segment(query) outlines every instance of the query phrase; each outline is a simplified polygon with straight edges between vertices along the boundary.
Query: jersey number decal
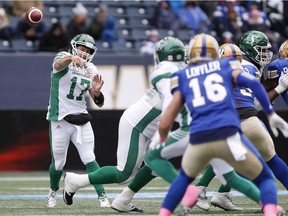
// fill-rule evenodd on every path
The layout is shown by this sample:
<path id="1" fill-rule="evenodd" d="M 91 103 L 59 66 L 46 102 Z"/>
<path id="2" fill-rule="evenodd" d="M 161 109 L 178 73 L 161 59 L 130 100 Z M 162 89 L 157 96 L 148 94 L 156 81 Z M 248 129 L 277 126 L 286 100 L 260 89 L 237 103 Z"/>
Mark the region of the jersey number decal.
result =
<path id="1" fill-rule="evenodd" d="M 203 83 L 204 88 L 206 93 L 207 99 L 213 102 L 217 102 L 221 101 L 226 97 L 227 93 L 226 89 L 225 88 L 221 83 L 223 83 L 223 77 L 218 74 L 211 74 L 206 77 Z M 194 100 L 193 98 L 192 103 L 193 107 L 197 107 L 202 106 L 206 104 L 205 97 L 202 95 L 200 87 L 198 78 L 195 78 L 190 80 L 189 86 L 192 90 L 194 95 Z"/>
<path id="2" fill-rule="evenodd" d="M 252 90 L 249 88 L 240 88 L 240 93 L 245 96 L 252 97 Z"/>
<path id="3" fill-rule="evenodd" d="M 81 80 L 80 84 L 82 85 L 86 85 L 86 88 L 83 89 L 79 95 L 75 98 L 77 101 L 81 101 L 83 97 L 83 94 L 89 89 L 90 85 L 90 81 L 85 79 L 81 79 Z M 66 97 L 69 99 L 70 99 L 74 100 L 74 90 L 76 86 L 77 81 L 77 77 L 73 77 L 71 80 L 72 83 L 70 88 L 69 93 Z"/>

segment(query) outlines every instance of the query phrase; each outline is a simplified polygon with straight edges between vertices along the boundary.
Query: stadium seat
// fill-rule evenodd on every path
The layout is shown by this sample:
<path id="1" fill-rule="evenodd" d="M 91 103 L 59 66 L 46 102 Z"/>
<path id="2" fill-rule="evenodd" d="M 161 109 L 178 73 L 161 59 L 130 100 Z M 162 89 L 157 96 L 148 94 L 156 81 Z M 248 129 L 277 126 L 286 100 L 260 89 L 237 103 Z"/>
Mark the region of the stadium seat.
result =
<path id="1" fill-rule="evenodd" d="M 119 0 L 121 1 L 117 1 L 122 5 L 128 7 L 132 6 L 135 7 L 139 7 L 143 6 L 145 1 L 146 1 L 148 0 L 128 0 L 130 1 L 124 0 Z M 151 1 L 147 1 L 149 2 L 151 2 Z"/>
<path id="2" fill-rule="evenodd" d="M 160 38 L 162 38 L 168 36 L 175 36 L 175 32 L 173 30 L 165 29 L 158 29 L 159 37 Z"/>
<path id="3" fill-rule="evenodd" d="M 131 17 L 142 17 L 151 18 L 151 17 L 148 13 L 146 7 L 133 7 L 131 6 L 126 8 L 127 14 Z"/>
<path id="4" fill-rule="evenodd" d="M 86 7 L 87 11 L 88 11 L 87 15 L 90 17 L 94 17 L 96 14 L 98 10 L 98 8 L 94 6 L 89 6 L 91 7 Z"/>
<path id="5" fill-rule="evenodd" d="M 72 8 L 76 6 L 74 5 L 63 5 L 59 7 L 59 13 L 61 16 L 62 17 L 64 16 L 71 17 L 73 13 L 72 12 Z"/>
<path id="6" fill-rule="evenodd" d="M 129 18 L 122 17 L 115 20 L 116 21 L 116 25 L 117 31 L 121 31 L 123 29 L 129 29 L 133 28 L 133 25 L 130 25 Z"/>
<path id="7" fill-rule="evenodd" d="M 58 5 L 62 7 L 63 6 L 69 6 L 74 7 L 78 1 L 79 0 L 71 0 L 67 1 L 69 0 L 63 1 L 65 0 L 61 1 L 56 0 L 54 1 L 56 4 L 56 1 Z"/>
<path id="8" fill-rule="evenodd" d="M 135 49 L 139 51 L 143 44 L 143 41 L 137 40 L 136 40 L 134 44 L 135 48 Z"/>
<path id="9" fill-rule="evenodd" d="M 147 40 L 149 31 L 150 30 L 140 29 L 133 28 L 132 31 L 132 38 L 134 38 L 138 40 Z"/>
<path id="10" fill-rule="evenodd" d="M 13 39 L 12 42 L 12 47 L 13 51 L 28 52 L 33 52 L 38 51 L 38 47 L 37 42 L 33 42 L 25 39 Z"/>
<path id="11" fill-rule="evenodd" d="M 134 18 L 130 18 L 129 21 L 129 26 L 131 26 L 131 28 L 143 28 L 148 29 L 150 28 L 150 24 L 148 19 L 147 18 L 133 17 Z"/>
<path id="12" fill-rule="evenodd" d="M 177 32 L 177 37 L 184 42 L 188 42 L 187 41 L 189 42 L 191 38 L 195 33 L 193 30 L 187 29 L 179 29 Z"/>
<path id="13" fill-rule="evenodd" d="M 11 43 L 9 41 L 0 39 L 0 52 L 12 52 L 13 51 L 11 47 Z"/>
<path id="14" fill-rule="evenodd" d="M 57 6 L 46 6 L 45 5 L 43 14 L 45 18 L 49 17 L 47 18 L 55 17 L 59 17 L 60 15 L 58 11 L 59 10 Z"/>
<path id="15" fill-rule="evenodd" d="M 101 41 L 96 41 L 97 52 L 111 52 L 113 51 L 113 47 L 110 46 L 109 43 Z"/>
<path id="16" fill-rule="evenodd" d="M 69 17 L 61 16 L 60 21 L 63 25 L 67 26 L 67 25 L 69 22 L 71 18 Z"/>
<path id="17" fill-rule="evenodd" d="M 132 35 L 132 30 L 129 28 L 122 28 L 124 29 L 120 29 L 117 31 L 118 37 L 118 38 L 131 39 L 135 38 L 134 37 L 134 35 Z"/>
<path id="18" fill-rule="evenodd" d="M 52 17 L 48 18 L 50 17 L 45 17 L 43 20 L 46 31 L 48 31 L 54 23 L 58 22 L 59 20 L 60 22 L 60 17 Z"/>
<path id="19" fill-rule="evenodd" d="M 124 42 L 115 42 L 113 45 L 113 49 L 121 52 L 133 52 L 137 51 L 135 47 L 134 41 L 131 40 L 131 41 L 128 40 Z"/>

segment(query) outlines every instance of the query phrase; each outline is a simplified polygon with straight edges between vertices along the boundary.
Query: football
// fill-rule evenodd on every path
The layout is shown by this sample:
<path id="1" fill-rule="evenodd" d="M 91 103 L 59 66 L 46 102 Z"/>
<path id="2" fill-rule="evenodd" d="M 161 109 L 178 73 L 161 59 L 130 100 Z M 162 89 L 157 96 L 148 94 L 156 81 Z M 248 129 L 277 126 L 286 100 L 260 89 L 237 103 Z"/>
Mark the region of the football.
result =
<path id="1" fill-rule="evenodd" d="M 31 25 L 36 25 L 41 22 L 43 18 L 43 14 L 41 10 L 35 7 L 30 8 L 27 12 L 26 10 L 25 17 L 26 21 Z"/>

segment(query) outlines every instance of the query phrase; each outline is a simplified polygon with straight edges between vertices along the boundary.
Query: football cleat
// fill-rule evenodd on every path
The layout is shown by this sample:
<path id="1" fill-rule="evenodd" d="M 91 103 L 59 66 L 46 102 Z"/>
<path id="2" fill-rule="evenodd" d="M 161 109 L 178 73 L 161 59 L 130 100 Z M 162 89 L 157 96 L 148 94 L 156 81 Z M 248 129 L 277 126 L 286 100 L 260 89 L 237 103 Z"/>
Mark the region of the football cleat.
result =
<path id="1" fill-rule="evenodd" d="M 75 193 L 79 188 L 73 182 L 76 182 L 74 181 L 73 181 L 73 177 L 78 174 L 76 174 L 68 172 L 64 174 L 64 183 L 63 198 L 64 202 L 68 205 L 72 205 L 73 203 L 73 197 Z"/>
<path id="2" fill-rule="evenodd" d="M 206 195 L 206 187 L 202 186 L 199 186 L 197 187 L 201 189 L 201 192 L 198 197 L 197 201 L 196 206 L 201 209 L 207 211 L 209 211 L 210 207 L 207 196 Z"/>
<path id="3" fill-rule="evenodd" d="M 57 194 L 58 190 L 55 191 L 55 190 L 50 189 L 47 197 L 46 202 L 47 207 L 52 208 L 56 206 L 57 200 Z"/>
<path id="4" fill-rule="evenodd" d="M 138 208 L 132 204 L 129 204 L 129 205 L 124 208 L 126 209 L 119 209 L 116 207 L 112 205 L 111 209 L 112 208 L 114 210 L 119 211 L 117 212 L 128 213 L 142 213 L 144 212 L 143 209 Z"/>
<path id="5" fill-rule="evenodd" d="M 112 209 L 118 211 L 118 212 L 127 213 L 142 213 L 144 212 L 143 209 L 138 208 L 131 203 L 126 200 L 126 201 L 119 196 L 113 200 L 111 207 Z"/>
<path id="6" fill-rule="evenodd" d="M 70 193 L 64 190 L 63 191 L 63 198 L 64 202 L 68 205 L 72 205 L 73 203 L 73 197 L 75 193 Z"/>
<path id="7" fill-rule="evenodd" d="M 227 192 L 223 193 L 220 193 L 216 192 L 211 199 L 211 205 L 218 207 L 226 211 L 242 211 L 242 208 L 237 207 L 233 204 L 231 196 L 231 193 Z"/>
<path id="8" fill-rule="evenodd" d="M 111 205 L 108 199 L 104 193 L 100 195 L 99 194 L 98 198 L 100 205 L 100 207 L 109 208 L 111 207 Z"/>

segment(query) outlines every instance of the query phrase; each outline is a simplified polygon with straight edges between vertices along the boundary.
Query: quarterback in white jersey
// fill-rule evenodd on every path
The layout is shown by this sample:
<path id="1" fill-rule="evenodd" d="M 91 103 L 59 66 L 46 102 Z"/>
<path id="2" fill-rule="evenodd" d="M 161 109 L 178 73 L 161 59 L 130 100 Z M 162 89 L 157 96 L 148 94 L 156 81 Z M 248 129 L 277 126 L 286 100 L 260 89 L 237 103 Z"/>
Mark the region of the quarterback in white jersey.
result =
<path id="1" fill-rule="evenodd" d="M 50 145 L 52 161 L 49 168 L 50 184 L 50 188 L 46 202 L 47 207 L 55 207 L 56 203 L 57 193 L 59 189 L 59 182 L 63 172 L 63 168 L 66 162 L 67 153 L 70 141 L 74 144 L 77 149 L 82 162 L 86 167 L 88 173 L 97 170 L 99 166 L 95 159 L 94 148 L 94 134 L 91 124 L 92 116 L 88 113 L 85 98 L 87 91 L 93 99 L 96 105 L 100 107 L 104 105 L 104 97 L 101 91 L 104 82 L 99 74 L 95 65 L 91 62 L 96 52 L 95 40 L 90 36 L 86 34 L 78 34 L 70 42 L 71 46 L 68 52 L 61 52 L 56 55 L 53 62 L 51 76 L 51 84 L 49 104 L 48 108 L 47 119 L 50 123 L 49 127 L 50 133 Z M 94 185 L 98 195 L 100 207 L 110 207 L 110 204 L 105 194 L 104 186 L 100 185 Z"/>

